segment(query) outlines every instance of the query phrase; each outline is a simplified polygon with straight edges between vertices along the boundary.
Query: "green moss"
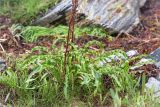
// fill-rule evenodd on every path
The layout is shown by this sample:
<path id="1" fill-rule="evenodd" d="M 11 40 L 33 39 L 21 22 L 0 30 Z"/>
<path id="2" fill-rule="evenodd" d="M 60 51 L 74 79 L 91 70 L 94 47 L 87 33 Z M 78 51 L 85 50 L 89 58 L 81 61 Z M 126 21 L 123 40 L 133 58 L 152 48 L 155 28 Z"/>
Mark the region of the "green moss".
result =
<path id="1" fill-rule="evenodd" d="M 9 15 L 12 19 L 17 21 L 17 20 L 21 22 L 26 23 L 26 21 L 30 21 L 33 18 L 41 11 L 45 11 L 47 10 L 49 5 L 52 5 L 58 2 L 60 0 L 7 0 L 5 0 L 0 1 L 0 15 Z"/>

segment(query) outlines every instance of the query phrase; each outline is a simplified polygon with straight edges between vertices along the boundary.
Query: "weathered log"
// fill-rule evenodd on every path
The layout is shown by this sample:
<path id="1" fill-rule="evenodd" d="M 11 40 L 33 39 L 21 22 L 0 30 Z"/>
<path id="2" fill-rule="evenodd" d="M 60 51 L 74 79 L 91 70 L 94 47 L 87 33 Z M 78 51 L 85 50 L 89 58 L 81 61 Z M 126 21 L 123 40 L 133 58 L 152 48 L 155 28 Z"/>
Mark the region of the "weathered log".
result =
<path id="1" fill-rule="evenodd" d="M 126 32 L 131 30 L 132 26 L 136 26 L 140 21 L 139 20 L 140 8 L 145 4 L 146 0 L 79 0 L 78 7 L 77 9 L 78 13 L 81 13 L 85 15 L 87 19 L 95 23 L 95 24 L 99 24 L 106 28 L 112 29 L 115 31 L 124 31 Z M 45 25 L 45 24 L 53 22 L 63 17 L 64 17 L 66 12 L 70 11 L 72 4 L 72 0 L 63 0 L 58 4 L 49 12 L 43 17 L 37 20 L 34 24 L 36 24 Z"/>
<path id="2" fill-rule="evenodd" d="M 72 2 L 71 0 L 64 0 L 58 4 L 50 9 L 48 13 L 47 11 L 47 14 L 33 23 L 33 24 L 40 25 L 45 25 L 49 23 L 51 23 L 65 16 L 65 13 L 71 10 Z"/>

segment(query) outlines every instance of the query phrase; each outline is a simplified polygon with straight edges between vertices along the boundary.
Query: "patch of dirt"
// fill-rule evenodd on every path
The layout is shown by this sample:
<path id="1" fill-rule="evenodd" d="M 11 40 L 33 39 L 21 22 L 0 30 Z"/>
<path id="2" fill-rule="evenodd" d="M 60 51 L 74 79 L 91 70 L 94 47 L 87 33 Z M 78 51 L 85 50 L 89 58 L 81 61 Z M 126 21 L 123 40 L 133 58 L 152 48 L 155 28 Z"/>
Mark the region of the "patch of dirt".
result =
<path id="1" fill-rule="evenodd" d="M 156 76 L 160 74 L 160 69 L 156 67 L 156 66 L 152 64 L 147 64 L 149 65 L 145 65 L 139 68 L 135 69 L 136 72 L 131 71 L 133 72 L 131 73 L 135 73 L 137 75 L 141 75 L 142 73 L 136 71 L 142 71 L 146 74 L 144 75 L 147 75 L 147 77 L 158 77 Z"/>
<path id="2" fill-rule="evenodd" d="M 26 43 L 20 38 L 14 37 L 14 33 L 13 35 L 12 32 L 10 30 L 10 26 L 8 22 L 10 19 L 6 18 L 8 17 L 0 16 L 0 21 L 1 21 L 3 22 L 0 22 L 0 25 L 2 24 L 4 26 L 0 26 L 0 51 L 0 55 L 1 57 L 4 52 L 15 54 L 13 55 L 18 56 L 20 54 L 26 53 L 27 51 L 32 49 L 33 47 L 38 46 L 42 46 L 49 47 L 51 46 L 51 42 L 46 40 L 44 42 L 44 38 L 42 41 L 35 43 Z"/>
<path id="3" fill-rule="evenodd" d="M 140 38 L 131 39 L 125 38 L 120 38 L 114 41 L 110 42 L 109 41 L 108 47 L 112 49 L 122 49 L 126 51 L 136 49 L 134 50 L 138 50 L 139 53 L 144 54 L 148 54 L 152 52 L 159 47 L 160 47 L 160 38 L 146 39 L 145 37 L 144 39 Z"/>
<path id="4" fill-rule="evenodd" d="M 0 48 L 0 52 L 1 54 L 5 52 L 19 54 L 24 52 L 26 48 L 26 47 L 21 45 L 21 41 L 18 41 L 17 38 L 14 37 L 7 26 L 6 26 L 0 29 L 0 43 L 1 47 Z"/>

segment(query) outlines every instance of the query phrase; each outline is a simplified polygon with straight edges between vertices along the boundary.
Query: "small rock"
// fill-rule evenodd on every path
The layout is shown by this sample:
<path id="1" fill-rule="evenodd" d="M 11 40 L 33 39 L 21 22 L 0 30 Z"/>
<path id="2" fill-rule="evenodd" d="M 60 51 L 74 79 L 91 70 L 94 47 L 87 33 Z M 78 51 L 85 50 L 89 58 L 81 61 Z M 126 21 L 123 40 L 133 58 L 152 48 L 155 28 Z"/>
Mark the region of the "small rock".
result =
<path id="1" fill-rule="evenodd" d="M 4 71 L 7 67 L 6 64 L 6 62 L 2 59 L 0 57 L 0 72 Z"/>
<path id="2" fill-rule="evenodd" d="M 155 64 L 159 69 L 160 67 L 160 48 L 157 49 L 151 53 L 149 57 L 153 59 L 154 61 L 155 59 Z"/>
<path id="3" fill-rule="evenodd" d="M 122 53 L 119 53 L 115 55 L 110 55 L 103 60 L 99 62 L 99 66 L 102 66 L 106 64 L 107 63 L 116 62 L 120 62 L 122 59 L 123 61 L 127 59 L 126 58 Z"/>
<path id="4" fill-rule="evenodd" d="M 160 48 L 157 49 L 150 54 L 151 58 L 152 58 L 158 62 L 160 61 Z"/>
<path id="5" fill-rule="evenodd" d="M 137 50 L 131 50 L 127 52 L 126 53 L 129 58 L 133 58 L 131 57 L 135 56 L 139 54 Z"/>
<path id="6" fill-rule="evenodd" d="M 159 69 L 160 67 L 160 61 L 158 62 L 156 62 L 155 64 Z"/>
<path id="7" fill-rule="evenodd" d="M 159 81 L 153 77 L 150 77 L 147 83 L 145 84 L 146 90 L 152 90 L 154 93 L 155 98 L 156 97 L 160 97 L 160 81 Z"/>

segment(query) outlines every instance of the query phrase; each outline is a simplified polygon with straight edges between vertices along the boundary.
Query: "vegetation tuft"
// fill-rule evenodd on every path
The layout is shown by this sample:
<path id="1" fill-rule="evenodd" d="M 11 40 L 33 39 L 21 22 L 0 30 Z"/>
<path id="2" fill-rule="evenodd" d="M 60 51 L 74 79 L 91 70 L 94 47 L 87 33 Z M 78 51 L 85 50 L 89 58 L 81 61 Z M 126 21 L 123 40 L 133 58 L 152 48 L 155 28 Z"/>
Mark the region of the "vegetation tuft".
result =
<path id="1" fill-rule="evenodd" d="M 48 10 L 48 6 L 52 5 L 52 7 L 54 3 L 55 4 L 60 0 L 0 0 L 0 15 L 5 15 L 10 16 L 13 20 L 18 21 L 20 21 L 22 23 L 26 23 L 27 21 L 31 21 L 32 18 L 35 18 L 36 15 L 40 13 L 40 11 L 44 11 L 44 12 Z"/>
<path id="2" fill-rule="evenodd" d="M 79 48 L 75 45 L 71 45 L 75 48 L 70 55 L 74 57 L 74 61 L 70 57 L 67 67 L 67 71 L 64 76 L 64 48 L 62 45 L 59 49 L 54 43 L 51 49 L 48 49 L 44 47 L 37 47 L 33 48 L 29 54 L 25 54 L 20 57 L 22 58 L 17 58 L 15 62 L 15 67 L 10 67 L 4 72 L 0 74 L 0 84 L 4 84 L 5 88 L 2 95 L 6 96 L 10 93 L 7 99 L 7 104 L 13 104 L 19 106 L 25 106 L 29 107 L 34 106 L 40 106 L 40 105 L 53 107 L 54 106 L 67 106 L 72 105 L 76 102 L 82 106 L 106 105 L 111 103 L 118 107 L 124 105 L 134 105 L 132 106 L 142 105 L 146 100 L 149 101 L 155 100 L 155 98 L 151 99 L 144 96 L 140 96 L 139 85 L 139 81 L 132 75 L 128 73 L 130 68 L 129 61 L 124 51 L 116 50 L 107 52 L 102 50 L 98 52 L 88 49 L 89 44 L 84 47 L 86 48 Z M 118 62 L 114 61 L 113 59 L 111 63 L 106 63 L 106 58 L 110 58 L 112 55 L 123 56 L 123 58 Z M 95 41 L 92 42 L 95 43 Z"/>
<path id="3" fill-rule="evenodd" d="M 66 37 L 66 36 L 68 33 L 68 27 L 64 25 L 60 25 L 55 27 L 49 28 L 37 26 L 31 26 L 23 27 L 22 25 L 16 24 L 17 25 L 12 25 L 11 30 L 16 33 L 17 29 L 18 30 L 22 31 L 19 33 L 17 33 L 17 35 L 22 37 L 26 42 L 33 42 L 37 41 L 40 37 L 62 37 L 60 38 Z M 108 34 L 103 28 L 95 26 L 89 27 L 85 26 L 87 27 L 76 27 L 75 29 L 75 33 L 76 37 L 82 36 L 83 35 L 87 35 L 103 37 L 109 37 Z"/>

